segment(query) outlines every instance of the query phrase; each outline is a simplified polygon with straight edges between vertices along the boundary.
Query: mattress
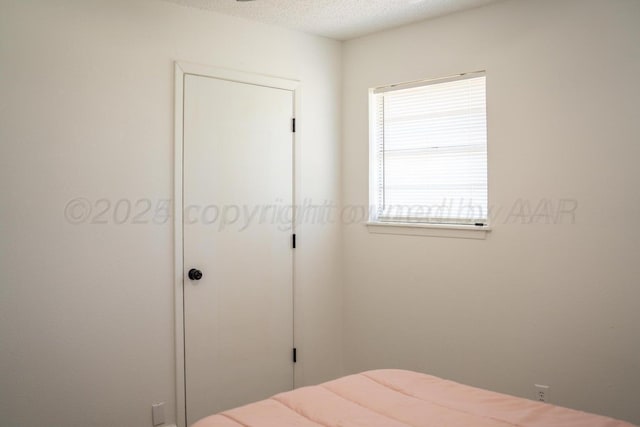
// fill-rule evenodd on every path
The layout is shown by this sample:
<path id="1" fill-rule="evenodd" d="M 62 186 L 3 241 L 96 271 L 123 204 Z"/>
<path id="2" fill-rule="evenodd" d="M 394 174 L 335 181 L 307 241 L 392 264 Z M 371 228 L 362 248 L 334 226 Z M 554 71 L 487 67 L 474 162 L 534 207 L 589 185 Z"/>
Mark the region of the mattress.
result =
<path id="1" fill-rule="evenodd" d="M 315 386 L 306 387 L 276 395 L 268 399 L 213 415 L 196 422 L 192 427 L 281 427 L 285 426 L 306 427 L 405 427 L 409 426 L 434 427 L 634 427 L 629 423 L 601 416 L 479 389 L 420 373 L 402 370 L 376 370 L 348 376 Z"/>

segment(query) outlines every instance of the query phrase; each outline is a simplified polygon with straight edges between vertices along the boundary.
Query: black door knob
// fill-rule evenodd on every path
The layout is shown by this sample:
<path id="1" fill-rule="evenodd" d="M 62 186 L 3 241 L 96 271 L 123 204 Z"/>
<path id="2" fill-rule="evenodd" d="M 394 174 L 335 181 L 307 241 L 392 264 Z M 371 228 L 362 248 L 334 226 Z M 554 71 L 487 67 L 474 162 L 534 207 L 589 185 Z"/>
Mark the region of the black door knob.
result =
<path id="1" fill-rule="evenodd" d="M 191 269 L 188 273 L 188 276 L 190 280 L 196 280 L 194 281 L 200 280 L 203 276 L 202 272 L 199 270 L 195 269 Z"/>

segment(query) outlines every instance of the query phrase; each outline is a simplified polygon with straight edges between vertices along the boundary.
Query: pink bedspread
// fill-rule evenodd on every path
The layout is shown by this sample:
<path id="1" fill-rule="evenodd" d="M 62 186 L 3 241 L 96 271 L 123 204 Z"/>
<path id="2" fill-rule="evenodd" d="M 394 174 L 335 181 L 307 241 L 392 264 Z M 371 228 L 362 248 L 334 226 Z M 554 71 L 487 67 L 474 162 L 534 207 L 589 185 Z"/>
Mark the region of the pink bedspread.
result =
<path id="1" fill-rule="evenodd" d="M 419 373 L 401 370 L 375 370 L 345 377 L 316 386 L 306 387 L 277 395 L 265 400 L 223 412 L 201 420 L 192 427 L 282 427 L 286 426 L 307 427 L 329 426 L 334 427 L 405 427 L 410 426 L 435 427 L 634 427 L 630 424 L 605 417 L 479 389 Z"/>

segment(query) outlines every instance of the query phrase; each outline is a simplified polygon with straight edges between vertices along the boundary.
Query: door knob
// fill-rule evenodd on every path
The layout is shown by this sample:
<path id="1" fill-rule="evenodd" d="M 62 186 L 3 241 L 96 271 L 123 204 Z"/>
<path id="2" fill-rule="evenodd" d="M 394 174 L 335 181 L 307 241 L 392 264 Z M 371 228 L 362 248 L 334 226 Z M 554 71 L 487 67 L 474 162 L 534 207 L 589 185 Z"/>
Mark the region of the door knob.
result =
<path id="1" fill-rule="evenodd" d="M 197 281 L 200 280 L 203 276 L 203 275 L 201 271 L 197 269 L 191 269 L 190 271 L 189 269 L 188 276 L 190 280 L 193 280 Z"/>

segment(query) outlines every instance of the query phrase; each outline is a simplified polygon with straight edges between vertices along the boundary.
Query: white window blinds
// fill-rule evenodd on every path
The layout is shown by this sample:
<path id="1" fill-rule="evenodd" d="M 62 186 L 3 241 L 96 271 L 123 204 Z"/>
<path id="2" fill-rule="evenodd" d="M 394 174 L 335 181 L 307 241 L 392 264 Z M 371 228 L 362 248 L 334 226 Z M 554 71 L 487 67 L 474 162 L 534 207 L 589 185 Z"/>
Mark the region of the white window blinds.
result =
<path id="1" fill-rule="evenodd" d="M 450 79 L 377 89 L 372 92 L 372 174 L 371 193 L 374 201 L 373 220 L 454 224 L 487 224 L 487 149 L 485 76 L 481 72 Z"/>

